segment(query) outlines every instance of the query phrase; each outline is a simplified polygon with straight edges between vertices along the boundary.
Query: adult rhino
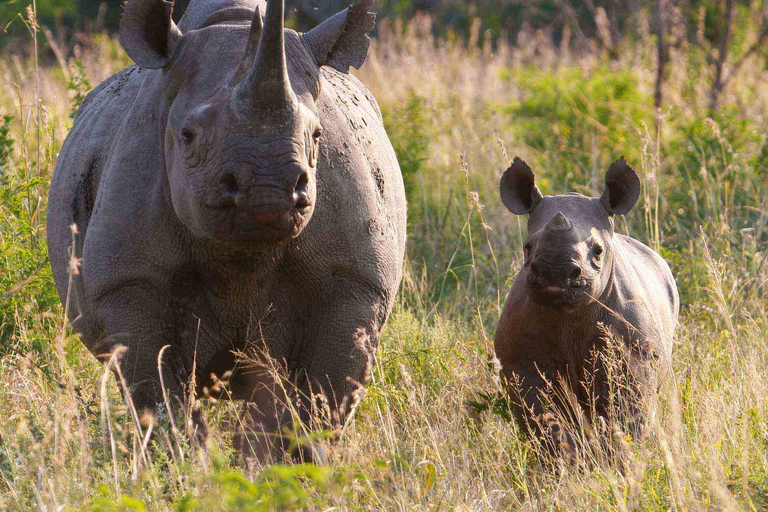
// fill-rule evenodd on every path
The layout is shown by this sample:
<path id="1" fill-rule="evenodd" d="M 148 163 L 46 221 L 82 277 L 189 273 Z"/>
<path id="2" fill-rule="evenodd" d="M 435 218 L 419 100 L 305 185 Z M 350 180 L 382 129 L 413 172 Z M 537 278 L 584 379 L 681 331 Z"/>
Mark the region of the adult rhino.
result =
<path id="1" fill-rule="evenodd" d="M 194 381 L 199 392 L 212 376 L 232 373 L 228 397 L 245 400 L 253 452 L 262 459 L 284 448 L 279 435 L 290 419 L 285 403 L 274 395 L 285 384 L 272 372 L 240 367 L 232 352 L 258 349 L 281 367 L 302 402 L 302 415 L 308 419 L 312 393 L 324 393 L 334 422 L 343 421 L 352 392 L 362 383 L 400 282 L 405 243 L 406 205 L 401 173 L 373 96 L 348 70 L 364 64 L 375 19 L 371 0 L 361 0 L 305 35 L 284 28 L 284 0 L 194 0 L 177 27 L 171 19 L 173 4 L 160 0 L 128 0 L 121 23 L 120 42 L 136 64 L 116 73 L 89 94 L 59 155 L 50 192 L 48 223 L 50 257 L 61 301 L 70 303 L 67 314 L 90 352 L 103 360 L 122 345 L 121 369 L 137 409 L 151 409 L 164 401 L 157 358 L 162 354 L 162 383 L 178 403 Z M 69 265 L 75 225 L 74 257 L 82 264 Z"/>
<path id="2" fill-rule="evenodd" d="M 605 179 L 605 190 L 599 199 L 575 194 L 543 196 L 536 185 L 533 170 L 517 157 L 501 178 L 500 191 L 503 202 L 513 214 L 528 215 L 528 234 L 524 248 L 524 265 L 511 288 L 495 337 L 495 350 L 506 377 L 518 386 L 519 395 L 514 402 L 518 420 L 546 445 L 551 452 L 573 459 L 576 455 L 574 425 L 564 425 L 562 419 L 613 417 L 622 428 L 638 437 L 642 432 L 644 401 L 658 391 L 659 377 L 670 367 L 674 333 L 678 318 L 679 298 L 674 278 L 667 264 L 656 252 L 634 239 L 614 232 L 614 216 L 628 213 L 637 202 L 642 188 L 638 176 L 623 158 L 611 165 Z M 616 343 L 608 343 L 610 335 Z"/>

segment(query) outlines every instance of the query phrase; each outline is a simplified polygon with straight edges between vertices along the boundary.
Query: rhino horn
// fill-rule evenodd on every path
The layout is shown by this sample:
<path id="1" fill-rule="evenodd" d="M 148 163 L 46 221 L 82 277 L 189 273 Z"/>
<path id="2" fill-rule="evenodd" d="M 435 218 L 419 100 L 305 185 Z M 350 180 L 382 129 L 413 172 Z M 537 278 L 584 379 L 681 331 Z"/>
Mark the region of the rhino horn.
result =
<path id="1" fill-rule="evenodd" d="M 255 12 L 251 25 L 248 39 L 243 56 L 231 82 L 230 86 L 235 87 L 240 83 L 252 68 L 258 50 L 261 34 L 263 30 L 263 20 L 259 5 L 257 6 Z"/>
<path id="2" fill-rule="evenodd" d="M 267 5 L 266 16 L 263 27 L 259 27 L 261 21 L 254 19 L 250 35 L 254 37 L 255 25 L 260 33 L 258 48 L 252 67 L 248 73 L 237 86 L 236 95 L 238 102 L 252 109 L 258 110 L 282 108 L 297 101 L 291 87 L 288 74 L 285 50 L 284 18 L 285 0 L 269 0 Z M 259 16 L 258 11 L 255 18 Z"/>
<path id="3" fill-rule="evenodd" d="M 566 217 L 562 212 L 558 212 L 552 219 L 547 226 L 546 230 L 557 231 L 564 231 L 569 230 L 573 228 L 573 224 Z"/>

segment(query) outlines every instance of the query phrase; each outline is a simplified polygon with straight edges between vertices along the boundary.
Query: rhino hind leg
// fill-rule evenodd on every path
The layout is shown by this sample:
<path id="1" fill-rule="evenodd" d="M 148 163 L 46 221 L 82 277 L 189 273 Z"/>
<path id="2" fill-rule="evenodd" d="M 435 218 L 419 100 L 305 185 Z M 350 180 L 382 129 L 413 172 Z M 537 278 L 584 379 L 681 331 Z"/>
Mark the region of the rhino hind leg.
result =
<path id="1" fill-rule="evenodd" d="M 303 403 L 296 387 L 275 380 L 269 376 L 253 376 L 251 382 L 259 381 L 249 399 L 244 401 L 240 417 L 240 422 L 235 433 L 235 446 L 248 465 L 257 462 L 261 464 L 284 462 L 285 457 L 294 462 L 323 464 L 327 461 L 323 447 L 313 440 L 311 426 L 300 418 L 304 416 Z"/>

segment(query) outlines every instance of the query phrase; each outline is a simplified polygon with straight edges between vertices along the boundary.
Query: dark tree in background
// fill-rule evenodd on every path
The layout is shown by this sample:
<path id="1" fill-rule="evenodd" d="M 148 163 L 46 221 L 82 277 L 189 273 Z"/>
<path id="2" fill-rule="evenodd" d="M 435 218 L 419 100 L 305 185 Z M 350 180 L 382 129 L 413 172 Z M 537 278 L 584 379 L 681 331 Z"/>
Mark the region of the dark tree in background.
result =
<path id="1" fill-rule="evenodd" d="M 591 37 L 598 36 L 599 25 L 603 17 L 609 24 L 608 36 L 602 38 L 616 43 L 621 40 L 621 34 L 629 20 L 643 8 L 645 2 L 641 0 L 609 0 L 605 1 L 583 0 L 479 0 L 472 1 L 458 0 L 379 0 L 378 12 L 381 17 L 397 17 L 408 20 L 418 12 L 427 12 L 431 14 L 436 35 L 442 35 L 451 30 L 461 35 L 468 35 L 474 19 L 480 18 L 482 31 L 490 30 L 496 38 L 504 34 L 513 41 L 525 24 L 534 29 L 545 28 L 553 30 L 556 39 L 567 24 L 576 34 Z M 288 0 L 287 4 L 299 29 L 308 29 L 347 6 L 350 0 Z"/>
<path id="2" fill-rule="evenodd" d="M 462 35 L 468 34 L 474 18 L 482 20 L 482 30 L 491 30 L 497 37 L 503 33 L 513 39 L 524 23 L 534 28 L 552 28 L 558 32 L 566 25 L 576 25 L 570 28 L 588 35 L 597 35 L 596 17 L 605 16 L 611 24 L 611 36 L 615 42 L 619 40 L 627 20 L 644 6 L 645 0 L 477 0 L 473 1 L 457 0 L 379 0 L 378 12 L 381 17 L 398 17 L 408 20 L 420 11 L 429 12 L 433 17 L 436 34 L 441 35 L 450 29 Z M 118 26 L 122 0 L 37 0 L 39 19 L 44 23 L 62 23 L 76 30 L 88 29 L 96 20 L 108 30 L 115 31 Z M 288 16 L 291 23 L 300 30 L 308 30 L 323 20 L 348 6 L 352 0 L 287 0 Z M 11 0 L 0 2 L 0 23 L 4 26 L 26 8 L 32 0 Z M 176 0 L 175 18 L 179 18 L 190 0 Z"/>

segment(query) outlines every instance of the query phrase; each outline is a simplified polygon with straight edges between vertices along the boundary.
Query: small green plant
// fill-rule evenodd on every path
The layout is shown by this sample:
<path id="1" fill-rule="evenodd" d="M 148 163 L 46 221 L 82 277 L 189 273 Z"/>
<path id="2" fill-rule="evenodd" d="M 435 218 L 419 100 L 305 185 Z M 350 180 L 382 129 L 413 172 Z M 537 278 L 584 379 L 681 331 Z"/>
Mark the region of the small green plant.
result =
<path id="1" fill-rule="evenodd" d="M 306 506 L 315 492 L 324 492 L 342 481 L 338 475 L 333 475 L 330 468 L 311 464 L 293 465 L 270 465 L 253 480 L 246 477 L 241 471 L 230 469 L 227 463 L 217 459 L 214 463 L 213 471 L 200 483 L 206 492 L 188 492 L 179 497 L 172 506 L 175 512 L 201 512 L 206 511 L 229 512 L 277 512 L 299 510 Z M 145 512 L 150 509 L 142 499 L 128 495 L 116 495 L 105 485 L 99 485 L 96 493 L 81 510 L 99 512 Z"/>
<path id="2" fill-rule="evenodd" d="M 20 308 L 31 309 L 33 302 L 45 309 L 55 305 L 56 295 L 47 265 L 47 250 L 36 221 L 43 213 L 35 200 L 38 187 L 42 185 L 41 180 L 31 175 L 30 166 L 18 161 L 14 152 L 14 140 L 10 132 L 13 116 L 5 115 L 0 120 L 0 203 L 3 207 L 0 211 L 0 313 L 0 355 L 9 353 L 19 348 L 16 344 L 8 341 L 13 332 L 19 328 L 16 319 Z M 24 348 L 28 349 L 34 346 L 41 350 L 47 344 L 40 339 L 28 340 L 33 342 Z"/>
<path id="3" fill-rule="evenodd" d="M 9 115 L 3 115 L 0 119 L 0 169 L 5 169 L 9 162 L 9 160 L 13 150 L 13 141 L 10 135 L 11 122 L 13 121 L 13 116 Z"/>
<path id="4" fill-rule="evenodd" d="M 8 165 L 13 151 L 13 141 L 10 135 L 10 128 L 13 117 L 9 115 L 4 115 L 0 120 L 0 187 L 4 186 L 7 182 Z"/>
<path id="5" fill-rule="evenodd" d="M 469 400 L 465 403 L 470 407 L 478 414 L 485 412 L 490 412 L 494 415 L 499 417 L 508 422 L 512 421 L 512 407 L 509 401 L 507 394 L 502 392 L 495 393 L 485 392 L 479 392 L 476 400 Z"/>
<path id="6" fill-rule="evenodd" d="M 148 509 L 142 501 L 128 496 L 123 495 L 116 497 L 112 493 L 107 486 L 103 484 L 97 487 L 95 495 L 90 500 L 86 510 L 97 512 L 146 512 Z"/>
<path id="7" fill-rule="evenodd" d="M 82 104 L 86 96 L 92 87 L 85 70 L 83 62 L 79 60 L 75 60 L 72 67 L 70 77 L 67 86 L 68 90 L 73 93 L 71 100 L 71 110 L 69 117 L 74 119 L 79 108 Z"/>

